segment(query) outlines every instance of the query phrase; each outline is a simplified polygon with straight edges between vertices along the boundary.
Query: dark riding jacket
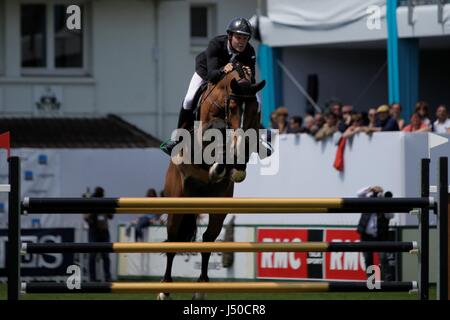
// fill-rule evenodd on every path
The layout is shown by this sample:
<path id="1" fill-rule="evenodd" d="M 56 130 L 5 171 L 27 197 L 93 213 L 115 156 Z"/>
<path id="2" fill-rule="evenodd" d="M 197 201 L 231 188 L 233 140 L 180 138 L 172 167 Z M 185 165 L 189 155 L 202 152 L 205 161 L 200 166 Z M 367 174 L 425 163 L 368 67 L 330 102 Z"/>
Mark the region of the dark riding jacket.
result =
<path id="1" fill-rule="evenodd" d="M 376 213 L 377 217 L 377 236 L 376 238 L 381 241 L 385 241 L 388 239 L 389 233 L 389 219 L 387 218 L 386 217 L 384 213 Z M 370 219 L 371 215 L 371 213 L 362 213 L 357 227 L 357 231 L 361 234 L 365 234 L 366 233 L 366 229 Z"/>
<path id="2" fill-rule="evenodd" d="M 213 38 L 209 43 L 208 48 L 196 56 L 196 72 L 203 80 L 217 83 L 220 79 L 223 73 L 223 69 L 230 61 L 232 57 L 228 48 L 228 35 L 221 35 Z M 245 49 L 242 53 L 236 52 L 234 60 L 239 62 L 246 66 L 250 67 L 252 72 L 252 83 L 255 83 L 255 65 L 256 57 L 255 50 L 248 42 Z"/>

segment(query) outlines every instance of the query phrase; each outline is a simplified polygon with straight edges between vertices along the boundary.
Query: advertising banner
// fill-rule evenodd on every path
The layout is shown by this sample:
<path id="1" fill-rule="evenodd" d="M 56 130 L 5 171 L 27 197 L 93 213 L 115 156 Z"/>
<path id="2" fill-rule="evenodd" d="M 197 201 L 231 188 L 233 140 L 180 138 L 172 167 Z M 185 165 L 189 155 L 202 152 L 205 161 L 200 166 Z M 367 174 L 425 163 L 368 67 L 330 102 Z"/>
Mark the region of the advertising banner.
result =
<path id="1" fill-rule="evenodd" d="M 336 281 L 343 280 L 364 281 L 366 280 L 364 256 L 362 252 L 265 252 L 261 253 L 257 253 L 257 259 L 256 278 L 263 279 L 290 279 L 307 280 L 311 279 Z M 331 228 L 321 229 L 309 228 L 295 228 L 259 227 L 256 232 L 256 242 L 277 242 L 281 243 L 302 242 L 360 242 L 360 237 L 355 229 L 347 228 Z M 375 263 L 379 262 L 378 255 L 374 254 Z"/>
<path id="2" fill-rule="evenodd" d="M 21 257 L 21 277 L 37 277 L 41 276 L 45 277 L 52 276 L 66 276 L 67 266 L 74 264 L 74 253 L 46 253 L 44 254 L 28 254 Z M 37 228 L 35 229 L 22 229 L 21 234 L 21 241 L 29 243 L 51 243 L 74 242 L 74 228 Z M 7 229 L 0 229 L 0 277 L 6 277 L 7 238 Z"/>

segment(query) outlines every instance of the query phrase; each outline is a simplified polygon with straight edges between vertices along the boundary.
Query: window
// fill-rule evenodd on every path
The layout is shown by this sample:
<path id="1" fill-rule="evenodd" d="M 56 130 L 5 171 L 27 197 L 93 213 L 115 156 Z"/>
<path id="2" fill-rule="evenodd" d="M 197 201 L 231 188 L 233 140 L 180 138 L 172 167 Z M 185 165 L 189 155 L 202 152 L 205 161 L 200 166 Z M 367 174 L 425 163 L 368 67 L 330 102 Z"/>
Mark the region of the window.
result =
<path id="1" fill-rule="evenodd" d="M 55 56 L 54 59 L 56 68 L 71 68 L 69 67 L 80 68 L 83 64 L 83 55 L 82 30 L 71 30 L 67 29 L 66 24 L 67 15 L 66 12 L 66 6 L 60 5 L 54 6 L 54 32 L 55 36 L 54 51 Z"/>
<path id="2" fill-rule="evenodd" d="M 83 31 L 85 28 L 84 5 L 79 5 L 81 12 L 81 29 L 69 30 L 66 25 L 66 21 L 69 16 L 66 12 L 68 4 L 40 4 L 28 3 L 21 5 L 20 11 L 21 25 L 21 53 L 22 73 L 26 75 L 34 75 L 38 74 L 53 75 L 74 75 L 86 73 L 86 40 Z"/>
<path id="3" fill-rule="evenodd" d="M 4 35 L 3 29 L 4 31 L 5 29 L 5 16 L 4 12 L 5 12 L 3 0 L 0 0 L 0 31 L 1 29 L 0 33 L 0 76 L 2 76 L 4 72 L 4 53 L 6 49 L 5 46 L 3 34 Z M 1 98 L 1 91 L 0 93 L 0 100 Z M 0 108 L 1 106 L 1 100 L 0 102 Z"/>
<path id="4" fill-rule="evenodd" d="M 215 5 L 211 4 L 205 5 L 193 4 L 190 9 L 190 29 L 191 45 L 206 45 L 210 39 L 216 34 L 215 21 Z"/>
<path id="5" fill-rule="evenodd" d="M 197 37 L 204 38 L 208 37 L 208 8 L 206 7 L 191 7 L 191 14 L 190 12 L 191 20 L 191 37 Z"/>
<path id="6" fill-rule="evenodd" d="M 47 41 L 46 36 L 47 36 L 46 29 L 46 6 L 39 4 L 33 4 L 31 5 L 23 5 L 21 9 L 21 37 L 22 67 L 46 67 L 46 45 Z"/>

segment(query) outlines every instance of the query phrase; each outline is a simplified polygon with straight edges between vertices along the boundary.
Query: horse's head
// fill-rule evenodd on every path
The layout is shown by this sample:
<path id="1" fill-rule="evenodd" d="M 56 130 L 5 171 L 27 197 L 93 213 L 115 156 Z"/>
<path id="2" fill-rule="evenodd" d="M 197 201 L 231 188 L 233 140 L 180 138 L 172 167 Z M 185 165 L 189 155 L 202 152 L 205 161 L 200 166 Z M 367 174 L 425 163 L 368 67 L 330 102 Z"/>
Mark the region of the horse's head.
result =
<path id="1" fill-rule="evenodd" d="M 233 130 L 227 130 L 231 134 L 227 148 L 226 154 L 234 156 L 231 158 L 226 156 L 224 160 L 225 166 L 213 165 L 212 170 L 220 170 L 223 177 L 227 166 L 231 171 L 231 179 L 237 182 L 242 181 L 245 177 L 245 169 L 251 153 L 255 151 L 256 146 L 258 142 L 258 132 L 260 121 L 260 113 L 256 95 L 265 85 L 265 80 L 253 85 L 250 80 L 245 74 L 243 66 L 238 63 L 234 63 L 233 71 L 224 76 L 215 86 L 211 84 L 202 105 L 201 118 L 205 128 L 211 127 L 211 123 L 222 122 L 224 128 Z"/>
<path id="2" fill-rule="evenodd" d="M 265 82 L 264 80 L 256 84 L 252 84 L 249 78 L 246 77 L 243 66 L 239 63 L 233 63 L 233 71 L 228 74 L 217 84 L 219 88 L 216 102 L 220 101 L 222 112 L 217 115 L 224 117 L 228 128 L 236 130 L 241 129 L 245 130 L 259 126 L 259 108 L 256 97 L 256 93 L 264 88 Z"/>

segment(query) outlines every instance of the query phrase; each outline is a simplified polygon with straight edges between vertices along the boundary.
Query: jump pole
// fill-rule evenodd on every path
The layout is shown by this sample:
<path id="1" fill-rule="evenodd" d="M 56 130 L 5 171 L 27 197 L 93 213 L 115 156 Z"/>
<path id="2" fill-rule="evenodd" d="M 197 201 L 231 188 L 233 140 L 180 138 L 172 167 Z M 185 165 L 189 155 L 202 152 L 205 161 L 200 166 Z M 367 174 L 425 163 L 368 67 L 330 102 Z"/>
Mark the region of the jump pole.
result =
<path id="1" fill-rule="evenodd" d="M 418 222 L 419 226 L 420 247 L 419 254 L 419 290 L 418 299 L 423 300 L 429 300 L 429 211 L 429 207 L 422 207 L 420 211 Z M 421 160 L 421 197 L 425 198 L 429 198 L 430 174 L 430 159 L 425 158 Z"/>
<path id="2" fill-rule="evenodd" d="M 437 204 L 438 208 L 437 224 L 438 228 L 438 244 L 439 260 L 437 286 L 437 296 L 438 300 L 449 300 L 450 280 L 449 281 L 450 265 L 450 249 L 449 245 L 450 241 L 449 237 L 450 233 L 449 209 L 450 209 L 448 181 L 448 157 L 440 157 L 438 167 L 438 200 Z"/>
<path id="3" fill-rule="evenodd" d="M 247 242 L 174 242 L 148 243 L 144 242 L 138 243 L 130 243 L 121 242 L 117 243 L 22 243 L 22 254 L 35 253 L 145 253 L 178 252 L 376 252 L 380 251 L 387 252 L 405 252 L 416 253 L 418 246 L 416 242 L 361 242 L 357 243 L 323 242 L 283 243 Z"/>
<path id="4" fill-rule="evenodd" d="M 262 214 L 266 213 L 291 214 L 301 214 L 305 213 L 310 214 L 325 214 L 348 213 L 353 213 L 357 214 L 364 213 L 370 213 L 374 211 L 369 206 L 363 207 L 354 207 L 350 209 L 332 208 L 297 208 L 267 207 L 262 208 L 246 207 L 236 208 L 230 207 L 226 208 L 210 207 L 192 207 L 187 209 L 183 208 L 175 208 L 165 206 L 167 207 L 151 208 L 130 208 L 124 207 L 107 209 L 109 208 L 94 208 L 90 209 L 86 208 L 56 208 L 54 207 L 46 209 L 24 209 L 24 213 L 32 214 L 36 213 L 57 214 L 70 214 L 91 213 L 134 214 L 157 213 L 161 214 L 165 213 L 174 214 L 200 214 L 204 213 L 213 214 L 241 213 L 248 214 Z M 410 207 L 392 207 L 379 209 L 385 213 L 405 213 L 409 212 L 414 208 Z"/>
<path id="5" fill-rule="evenodd" d="M 346 213 L 359 213 L 371 210 L 386 212 L 408 212 L 416 208 L 422 208 L 434 205 L 434 200 L 430 198 L 241 198 L 219 197 L 215 198 L 185 197 L 183 198 L 90 198 L 25 198 L 22 204 L 23 210 L 29 213 L 61 213 L 110 212 L 123 213 L 119 210 L 133 210 L 137 212 L 149 210 L 155 213 L 170 213 L 174 214 L 197 213 L 301 213 Z"/>
<path id="6" fill-rule="evenodd" d="M 317 292 L 409 292 L 417 289 L 417 282 L 380 282 L 380 289 L 369 289 L 365 281 L 362 282 L 171 282 L 123 282 L 101 283 L 82 283 L 79 289 L 69 289 L 65 283 L 46 282 L 23 282 L 21 288 L 23 293 L 128 293 L 156 293 L 160 292 L 181 293 L 204 292 L 227 293 L 239 293 L 243 292 L 252 293 L 276 293 Z"/>
<path id="7" fill-rule="evenodd" d="M 7 299 L 12 301 L 19 300 L 20 290 L 20 220 L 20 161 L 19 157 L 8 157 L 9 167 L 9 181 L 10 187 L 8 207 L 8 254 L 6 258 L 7 270 Z"/>

